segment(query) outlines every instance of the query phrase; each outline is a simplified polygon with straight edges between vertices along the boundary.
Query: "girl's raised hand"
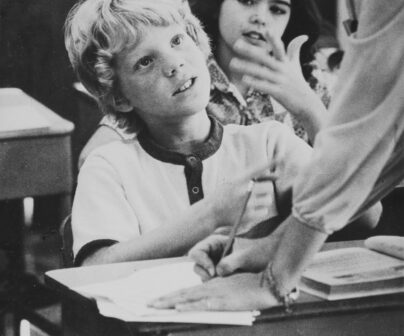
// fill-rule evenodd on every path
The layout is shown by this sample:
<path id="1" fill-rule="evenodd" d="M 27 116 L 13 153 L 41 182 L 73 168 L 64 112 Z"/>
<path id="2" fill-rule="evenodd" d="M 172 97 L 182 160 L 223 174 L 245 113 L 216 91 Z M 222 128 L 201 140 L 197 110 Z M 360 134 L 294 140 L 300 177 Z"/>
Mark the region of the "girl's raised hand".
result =
<path id="1" fill-rule="evenodd" d="M 235 44 L 234 47 L 239 56 L 231 61 L 230 66 L 231 70 L 235 72 L 243 75 L 242 80 L 249 86 L 265 94 L 269 95 L 279 102 L 287 110 L 302 122 L 309 135 L 309 139 L 313 140 L 320 127 L 325 114 L 325 107 L 319 98 L 305 80 L 302 73 L 299 59 L 301 46 L 307 41 L 307 36 L 299 36 L 291 41 L 286 51 L 280 38 L 271 34 L 267 33 L 266 37 L 267 41 L 271 46 L 271 53 L 267 49 L 249 44 L 240 38 Z"/>

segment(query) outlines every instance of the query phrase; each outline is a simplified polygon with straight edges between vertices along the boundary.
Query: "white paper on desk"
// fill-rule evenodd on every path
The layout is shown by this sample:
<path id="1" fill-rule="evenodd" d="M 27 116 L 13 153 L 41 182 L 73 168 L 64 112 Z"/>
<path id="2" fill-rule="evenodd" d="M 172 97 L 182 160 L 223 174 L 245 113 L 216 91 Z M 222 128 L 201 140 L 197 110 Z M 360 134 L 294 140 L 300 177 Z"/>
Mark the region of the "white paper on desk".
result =
<path id="1" fill-rule="evenodd" d="M 173 322 L 196 323 L 227 324 L 242 325 L 251 325 L 258 313 L 253 311 L 233 312 L 178 312 L 174 309 L 166 310 L 160 310 L 147 307 L 147 303 L 155 298 L 177 290 L 201 284 L 200 278 L 193 272 L 193 262 L 182 262 L 178 263 L 165 265 L 139 270 L 134 270 L 133 274 L 122 279 L 73 288 L 76 291 L 88 297 L 96 298 L 98 309 L 102 315 L 121 319 L 126 321 L 143 322 Z"/>

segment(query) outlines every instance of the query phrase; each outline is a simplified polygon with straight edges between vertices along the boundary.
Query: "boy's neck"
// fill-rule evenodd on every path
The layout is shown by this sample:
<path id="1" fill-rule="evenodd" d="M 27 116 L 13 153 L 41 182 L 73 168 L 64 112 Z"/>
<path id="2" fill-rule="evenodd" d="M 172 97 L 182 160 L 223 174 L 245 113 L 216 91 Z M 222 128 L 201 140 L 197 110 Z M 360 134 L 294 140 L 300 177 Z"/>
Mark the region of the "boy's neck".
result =
<path id="1" fill-rule="evenodd" d="M 157 123 L 148 123 L 148 130 L 151 136 L 156 143 L 165 148 L 173 151 L 180 152 L 185 154 L 194 152 L 194 149 L 208 138 L 210 132 L 211 122 L 206 112 L 184 118 L 180 121 L 167 121 L 161 124 L 161 120 Z"/>
<path id="2" fill-rule="evenodd" d="M 242 75 L 235 73 L 230 69 L 229 65 L 232 59 L 236 56 L 226 43 L 224 42 L 220 36 L 219 37 L 217 43 L 216 52 L 216 56 L 217 62 L 228 78 L 231 83 L 236 86 L 240 93 L 245 97 L 248 90 L 248 88 L 242 81 Z"/>

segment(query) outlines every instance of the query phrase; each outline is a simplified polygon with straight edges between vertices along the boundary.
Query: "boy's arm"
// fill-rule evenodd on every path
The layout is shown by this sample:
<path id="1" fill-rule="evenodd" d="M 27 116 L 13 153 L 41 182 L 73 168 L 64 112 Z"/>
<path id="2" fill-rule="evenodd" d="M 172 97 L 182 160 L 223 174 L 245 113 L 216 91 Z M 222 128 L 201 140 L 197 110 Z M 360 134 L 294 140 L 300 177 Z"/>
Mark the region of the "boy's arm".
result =
<path id="1" fill-rule="evenodd" d="M 101 248 L 85 259 L 83 265 L 101 264 L 137 260 L 162 258 L 185 255 L 189 248 L 214 231 L 217 226 L 217 218 L 211 205 L 207 200 L 202 200 L 189 208 L 175 219 L 165 225 L 146 233 L 126 241 L 119 242 L 111 246 Z"/>
<path id="2" fill-rule="evenodd" d="M 72 225 L 74 240 L 74 250 L 76 258 L 76 263 L 89 264 L 94 264 L 176 256 L 184 254 L 196 243 L 211 233 L 219 226 L 231 225 L 239 218 L 243 203 L 247 194 L 247 186 L 252 177 L 257 175 L 256 169 L 247 172 L 243 175 L 218 187 L 215 193 L 187 208 L 163 223 L 154 223 L 156 229 L 141 233 L 138 219 L 134 210 L 127 200 L 125 189 L 121 178 L 112 165 L 99 155 L 92 155 L 87 161 L 81 170 L 73 207 Z"/>

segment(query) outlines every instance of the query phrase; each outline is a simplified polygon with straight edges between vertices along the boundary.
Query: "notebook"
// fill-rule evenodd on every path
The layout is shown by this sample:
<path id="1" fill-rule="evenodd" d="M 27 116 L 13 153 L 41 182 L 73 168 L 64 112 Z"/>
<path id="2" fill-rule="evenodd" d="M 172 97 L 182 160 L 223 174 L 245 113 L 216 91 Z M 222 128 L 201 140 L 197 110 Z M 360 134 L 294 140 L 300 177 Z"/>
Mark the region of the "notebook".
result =
<path id="1" fill-rule="evenodd" d="M 343 248 L 329 251 L 320 252 L 315 256 L 314 260 L 305 272 L 301 281 L 301 289 L 310 294 L 329 300 L 335 300 L 353 298 L 376 295 L 404 292 L 404 260 L 365 248 Z"/>

